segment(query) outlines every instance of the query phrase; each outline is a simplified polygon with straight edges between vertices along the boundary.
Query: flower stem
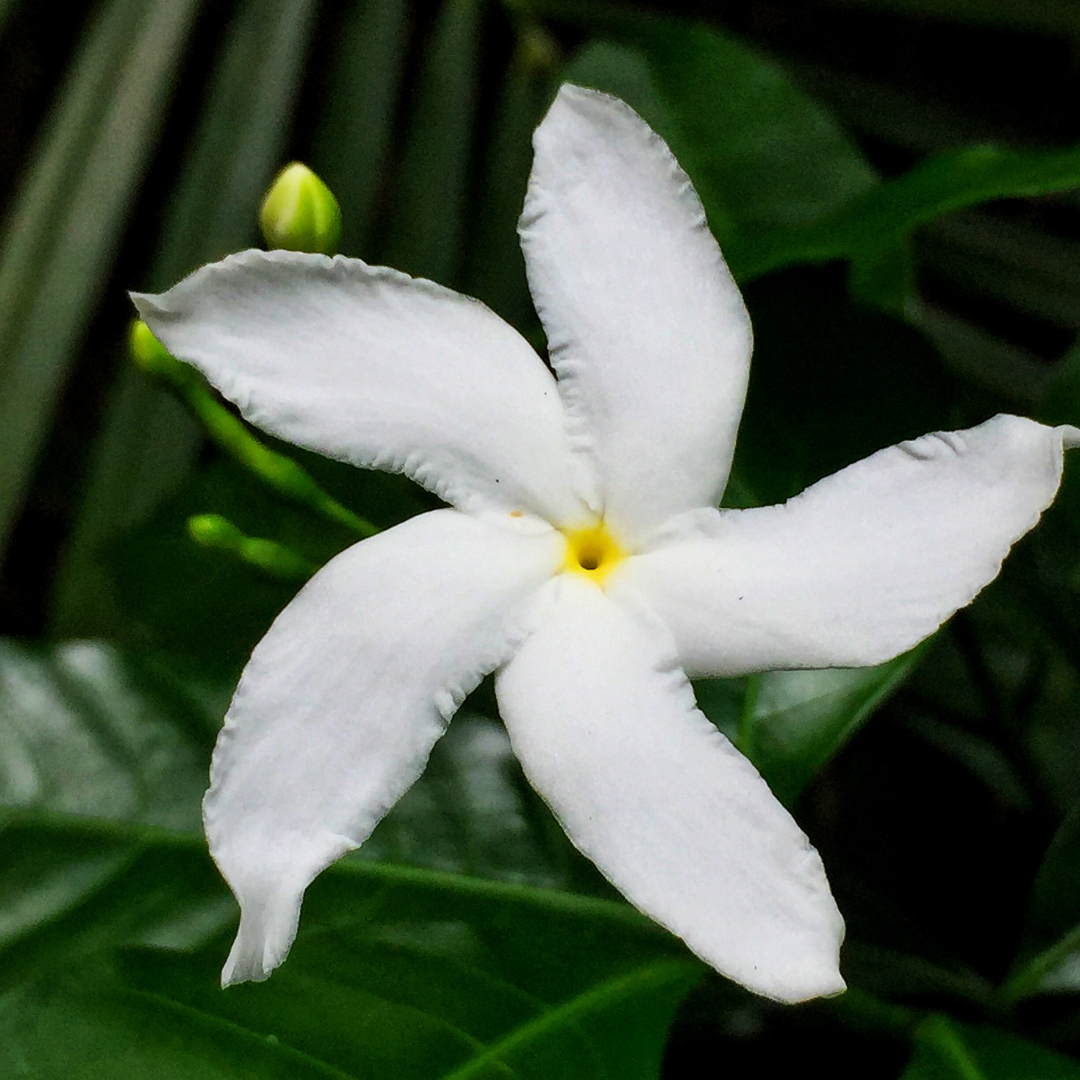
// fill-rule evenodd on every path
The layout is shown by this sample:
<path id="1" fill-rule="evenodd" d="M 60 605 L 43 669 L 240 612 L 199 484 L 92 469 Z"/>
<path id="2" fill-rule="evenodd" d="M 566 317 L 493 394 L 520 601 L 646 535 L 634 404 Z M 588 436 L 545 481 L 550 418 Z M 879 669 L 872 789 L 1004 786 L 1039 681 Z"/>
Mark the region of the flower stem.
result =
<path id="1" fill-rule="evenodd" d="M 195 369 L 171 356 L 157 340 L 142 320 L 134 320 L 130 335 L 131 354 L 138 366 L 151 375 L 167 382 L 181 398 L 200 422 L 214 443 L 274 490 L 288 498 L 306 504 L 324 517 L 343 525 L 366 538 L 382 530 L 355 514 L 323 490 L 306 470 L 291 458 L 272 450 L 260 441 L 242 421 L 217 400 Z"/>

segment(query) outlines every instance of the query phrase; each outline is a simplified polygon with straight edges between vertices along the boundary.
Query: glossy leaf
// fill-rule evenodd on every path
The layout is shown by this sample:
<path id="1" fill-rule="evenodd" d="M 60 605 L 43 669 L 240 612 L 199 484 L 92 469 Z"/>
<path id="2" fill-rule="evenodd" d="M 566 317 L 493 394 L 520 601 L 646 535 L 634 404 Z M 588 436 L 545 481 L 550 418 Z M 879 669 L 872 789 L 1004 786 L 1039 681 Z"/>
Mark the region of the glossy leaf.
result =
<path id="1" fill-rule="evenodd" d="M 4 642 L 0 648 L 0 999 L 0 1074 L 21 1063 L 39 1076 L 171 1075 L 171 1068 L 209 1076 L 379 1075 L 418 1076 L 654 1077 L 674 1007 L 703 970 L 678 941 L 622 903 L 519 884 L 545 864 L 530 835 L 508 739 L 496 722 L 466 715 L 455 720 L 425 776 L 373 837 L 371 847 L 322 875 L 309 892 L 298 941 L 288 962 L 268 984 L 222 993 L 217 982 L 236 908 L 196 832 L 207 745 L 222 698 L 186 692 L 167 669 L 131 662 L 109 646 L 85 642 L 39 650 Z M 373 861 L 381 854 L 502 877 L 503 882 Z M 153 947 L 115 963 L 117 947 Z"/>
<path id="2" fill-rule="evenodd" d="M 654 1078 L 673 1010 L 703 970 L 678 941 L 622 903 L 519 884 L 545 864 L 530 835 L 507 736 L 494 721 L 460 716 L 442 741 L 426 776 L 379 829 L 369 848 L 322 875 L 308 893 L 300 936 L 287 964 L 265 985 L 221 992 L 218 980 L 236 907 L 195 830 L 212 715 L 195 694 L 178 703 L 177 684 L 164 670 L 132 664 L 111 647 L 84 642 L 41 651 L 5 642 L 0 650 L 0 802 L 0 1074 L 51 1076 L 205 1075 L 210 1076 L 382 1075 Z M 373 861 L 381 854 L 502 877 L 503 882 Z M 117 947 L 153 947 L 116 964 Z"/>
<path id="3" fill-rule="evenodd" d="M 755 252 L 773 234 L 781 235 L 820 218 L 874 187 L 874 171 L 824 108 L 799 89 L 775 63 L 751 47 L 714 30 L 673 19 L 656 19 L 603 27 L 623 39 L 617 44 L 590 45 L 567 67 L 567 77 L 623 97 L 663 134 L 698 189 L 714 231 L 736 276 L 754 264 Z"/>
<path id="4" fill-rule="evenodd" d="M 103 643 L 81 642 L 38 648 L 0 639 L 0 879 L 0 951 L 14 947 L 26 967 L 50 955 L 69 956 L 84 938 L 90 948 L 104 948 L 175 906 L 198 923 L 193 907 L 210 906 L 200 917 L 232 918 L 233 905 L 212 867 L 190 869 L 191 890 L 166 868 L 170 858 L 181 859 L 201 831 L 200 802 L 206 782 L 209 750 L 228 700 L 230 685 L 196 680 L 162 658 L 139 658 Z M 559 831 L 555 845 L 539 823 L 502 725 L 465 711 L 436 747 L 425 774 L 388 816 L 358 856 L 366 860 L 388 859 L 445 871 L 548 886 L 568 885 L 568 843 Z M 166 827 L 178 835 L 155 834 L 155 846 L 145 851 L 131 837 L 130 825 Z M 138 871 L 145 862 L 166 870 Z M 17 967 L 10 954 L 1 967 Z"/>
<path id="5" fill-rule="evenodd" d="M 0 638 L 0 805 L 10 808 L 140 822 L 194 831 L 200 828 L 199 804 L 205 784 L 206 758 L 217 724 L 212 710 L 195 695 L 181 691 L 166 670 L 148 661 L 134 662 L 106 643 L 75 642 L 54 646 L 32 646 Z"/>
<path id="6" fill-rule="evenodd" d="M 699 706 L 757 767 L 779 799 L 790 806 L 822 766 L 829 761 L 913 669 L 922 653 L 922 647 L 874 668 L 768 672 L 742 680 L 703 680 L 696 684 Z"/>
<path id="7" fill-rule="evenodd" d="M 1018 151 L 979 145 L 934 156 L 901 177 L 876 185 L 832 213 L 802 228 L 778 233 L 757 248 L 742 268 L 744 277 L 753 277 L 786 265 L 842 259 L 853 261 L 853 286 L 858 295 L 887 307 L 897 307 L 902 276 L 897 275 L 898 260 L 903 260 L 906 240 L 914 228 L 953 211 L 997 199 L 1041 195 L 1080 187 L 1080 148 L 1051 151 Z"/>
<path id="8" fill-rule="evenodd" d="M 782 802 L 792 803 L 815 774 L 847 741 L 914 668 L 922 654 L 922 647 L 874 668 L 795 672 L 772 672 L 762 675 L 753 708 L 740 733 L 740 747 L 756 764 Z"/>
<path id="9" fill-rule="evenodd" d="M 1017 1035 L 992 1028 L 967 1025 L 942 1015 L 931 1015 L 916 1030 L 916 1048 L 913 1056 L 900 1080 L 1080 1080 L 1080 1064 Z"/>
<path id="10" fill-rule="evenodd" d="M 161 874 L 146 874 L 144 887 L 132 890 L 127 881 L 142 857 L 140 847 L 110 830 L 138 825 L 198 833 L 210 748 L 228 692 L 211 684 L 184 686 L 169 668 L 149 658 L 137 662 L 104 643 L 77 642 L 51 647 L 33 647 L 2 639 L 0 646 L 0 966 L 3 987 L 24 975 L 145 933 L 181 936 L 215 931 L 233 914 L 215 874 L 208 869 L 174 881 Z"/>
<path id="11" fill-rule="evenodd" d="M 266 983 L 222 991 L 217 983 L 226 940 L 189 955 L 160 951 L 131 953 L 112 971 L 94 966 L 9 993 L 0 1010 L 0 1054 L 29 1063 L 37 1076 L 80 1076 L 84 1061 L 93 1061 L 95 1078 L 153 1075 L 168 1062 L 197 1076 L 370 1076 L 421 1077 L 654 1078 L 674 1007 L 703 970 L 675 941 L 621 904 L 431 872 L 349 862 L 323 875 L 309 891 L 301 931 L 288 962 Z M 129 872 L 127 886 L 137 894 L 145 874 L 190 875 L 205 856 L 173 850 L 171 862 L 147 863 L 155 843 L 143 836 L 143 862 Z"/>

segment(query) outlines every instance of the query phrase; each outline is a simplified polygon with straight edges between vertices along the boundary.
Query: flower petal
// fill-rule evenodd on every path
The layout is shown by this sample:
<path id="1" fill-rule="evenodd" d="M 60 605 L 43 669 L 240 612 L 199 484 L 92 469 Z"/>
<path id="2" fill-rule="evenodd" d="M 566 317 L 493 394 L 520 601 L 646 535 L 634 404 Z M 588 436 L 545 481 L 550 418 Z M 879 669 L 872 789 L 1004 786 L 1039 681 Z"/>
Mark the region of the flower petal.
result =
<path id="1" fill-rule="evenodd" d="M 696 516 L 690 536 L 626 562 L 610 580 L 609 590 L 626 601 L 638 597 L 667 623 L 676 640 L 680 660 L 690 674 L 731 675 L 767 669 L 849 667 L 878 664 L 914 646 L 994 579 L 1011 545 L 1033 527 L 1058 490 L 1064 447 L 1080 444 L 1080 431 L 1070 427 L 1050 428 L 1023 418 L 1000 415 L 973 429 L 928 435 L 879 452 L 815 484 L 784 505 L 741 511 L 709 511 Z"/>
<path id="2" fill-rule="evenodd" d="M 715 505 L 723 492 L 745 395 L 751 341 L 750 325 L 742 300 L 706 223 L 703 208 L 688 179 L 663 141 L 623 102 L 598 92 L 565 84 L 534 137 L 535 159 L 520 229 L 534 301 L 547 332 L 552 361 L 567 408 L 573 447 L 591 457 L 597 469 L 606 523 L 626 542 L 635 542 L 673 514 L 694 507 Z"/>
<path id="3" fill-rule="evenodd" d="M 546 526 L 513 530 L 449 510 L 426 513 L 343 552 L 318 573 L 280 615 L 253 654 L 237 689 L 214 755 L 211 787 L 203 806 L 211 852 L 241 904 L 241 928 L 223 973 L 223 983 L 265 978 L 284 957 L 294 938 L 303 891 L 320 870 L 361 842 L 422 771 L 430 750 L 466 693 L 510 655 L 527 630 L 528 600 L 557 567 L 565 546 L 558 534 Z"/>
<path id="4" fill-rule="evenodd" d="M 844 926 L 830 893 L 819 856 L 749 762 L 701 714 L 662 627 L 634 619 L 592 585 L 567 576 L 559 580 L 555 608 L 497 677 L 498 702 L 515 750 L 528 777 L 559 818 L 572 840 L 634 904 L 684 939 L 693 951 L 728 977 L 757 992 L 781 1001 L 796 1001 L 844 989 L 836 961 Z"/>
<path id="5" fill-rule="evenodd" d="M 201 268 L 161 296 L 132 294 L 141 315 L 170 352 L 197 367 L 256 426 L 293 443 L 360 466 L 403 472 L 460 509 L 521 508 L 558 522 L 579 520 L 582 508 L 571 493 L 564 418 L 553 378 L 524 338 L 482 304 L 428 281 L 352 259 L 291 252 L 250 250 Z"/>

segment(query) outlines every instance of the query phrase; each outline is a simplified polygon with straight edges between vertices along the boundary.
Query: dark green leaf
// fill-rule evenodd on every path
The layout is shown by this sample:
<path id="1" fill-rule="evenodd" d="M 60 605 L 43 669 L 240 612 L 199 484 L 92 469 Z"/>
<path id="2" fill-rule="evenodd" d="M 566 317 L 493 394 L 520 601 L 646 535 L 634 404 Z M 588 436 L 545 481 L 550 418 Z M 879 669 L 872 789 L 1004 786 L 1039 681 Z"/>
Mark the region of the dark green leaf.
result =
<path id="1" fill-rule="evenodd" d="M 214 708 L 194 694 L 178 694 L 176 681 L 149 661 L 135 662 L 108 644 L 86 641 L 47 647 L 0 639 L 0 805 L 53 813 L 117 819 L 190 830 L 200 828 L 199 804 L 205 784 L 207 753 L 218 723 Z"/>
<path id="2" fill-rule="evenodd" d="M 1076 805 L 1061 824 L 1045 854 L 1034 881 L 1029 899 L 1019 959 L 1002 990 L 1004 997 L 1014 1000 L 1035 993 L 1080 989 L 1080 805 Z"/>
<path id="3" fill-rule="evenodd" d="M 1006 3 L 996 0 L 845 0 L 850 6 L 898 13 L 916 18 L 955 23 L 984 25 L 1061 34 L 1071 39 L 1080 31 L 1080 12 L 1073 0 L 1016 0 Z"/>
<path id="4" fill-rule="evenodd" d="M 848 740 L 890 693 L 906 678 L 922 654 L 922 647 L 874 668 L 770 672 L 743 680 L 702 680 L 695 685 L 699 706 L 757 767 L 779 799 L 790 806 L 815 774 Z"/>
<path id="5" fill-rule="evenodd" d="M 53 118 L 40 140 L 0 241 L 0 550 L 5 546 L 66 375 L 104 285 L 173 88 L 176 65 L 198 6 L 195 0 L 114 0 L 103 5 L 60 89 Z"/>
<path id="6" fill-rule="evenodd" d="M 297 93 L 314 12 L 314 0 L 247 0 L 233 16 L 209 85 L 207 100 L 166 211 L 162 233 L 146 287 L 162 290 L 199 265 L 250 244 L 257 234 L 257 212 L 264 190 L 279 163 Z M 113 393 L 91 462 L 88 486 L 76 523 L 65 545 L 54 591 L 51 630 L 54 636 L 118 634 L 123 624 L 101 556 L 103 548 L 124 532 L 145 521 L 164 495 L 175 491 L 192 462 L 203 437 L 171 394 L 125 364 Z"/>
<path id="7" fill-rule="evenodd" d="M 870 166 L 826 110 L 800 90 L 777 64 L 749 46 L 705 28 L 666 23 L 642 41 L 662 98 L 671 110 L 680 130 L 679 144 L 689 155 L 684 164 L 693 179 L 702 181 L 701 193 L 711 222 L 737 277 L 767 235 L 782 234 L 821 217 L 874 187 L 876 177 Z M 724 219 L 735 222 L 735 235 L 729 237 L 724 230 Z"/>
<path id="8" fill-rule="evenodd" d="M 304 507 L 275 495 L 231 460 L 218 460 L 196 471 L 185 486 L 144 525 L 113 546 L 108 557 L 116 591 L 116 601 L 127 618 L 124 635 L 133 642 L 145 641 L 171 652 L 200 659 L 212 669 L 235 676 L 274 617 L 294 594 L 298 586 L 275 580 L 224 552 L 198 547 L 187 534 L 187 520 L 195 514 L 222 513 L 244 533 L 281 542 L 318 566 L 358 538 L 348 527 L 318 518 Z M 430 506 L 430 501 L 404 478 L 354 468 L 287 448 L 320 482 L 346 504 L 366 507 L 378 525 L 392 524 Z"/>
<path id="9" fill-rule="evenodd" d="M 920 333 L 892 317 L 851 302 L 839 267 L 805 268 L 779 273 L 749 284 L 743 291 L 754 325 L 755 345 L 748 394 L 736 447 L 734 477 L 754 504 L 781 502 L 814 482 L 891 444 L 953 426 L 956 386 L 933 347 Z"/>
<path id="10" fill-rule="evenodd" d="M 436 1077 L 492 1076 L 654 1078 L 674 1007 L 703 971 L 680 944 L 623 904 L 433 872 L 348 860 L 320 877 L 308 892 L 299 938 L 288 961 L 266 984 L 221 992 L 217 980 L 228 942 L 222 939 L 191 956 L 146 951 L 130 955 L 117 977 L 73 986 L 70 978 L 50 978 L 8 994 L 9 1009 L 0 1009 L 0 1046 L 34 1064 L 38 1075 L 80 1075 L 75 1065 L 95 1043 L 127 1037 L 127 1059 L 138 1076 L 182 1041 L 205 1074 L 231 1076 L 246 1047 L 274 1047 L 275 1060 L 357 1075 Z M 199 844 L 120 826 L 10 822 L 0 834 L 5 865 L 18 865 L 19 852 L 66 842 L 97 853 L 102 866 L 77 911 L 66 910 L 34 935 L 36 963 L 133 939 L 176 948 L 154 924 L 215 875 Z M 28 969 L 26 942 L 6 950 L 4 976 Z M 130 1075 L 114 1065 L 94 1076 Z M 71 1013 L 79 1019 L 58 1047 Z"/>
<path id="11" fill-rule="evenodd" d="M 813 222 L 873 187 L 876 177 L 869 165 L 827 112 L 801 91 L 775 63 L 754 49 L 716 31 L 676 20 L 660 19 L 641 25 L 636 19 L 619 28 L 625 40 L 617 45 L 606 43 L 588 45 L 568 66 L 565 77 L 621 96 L 664 136 L 695 184 L 712 227 L 736 276 L 754 263 L 754 253 L 766 238 Z"/>
<path id="12" fill-rule="evenodd" d="M 847 741 L 914 668 L 922 654 L 921 647 L 874 668 L 810 671 L 772 672 L 762 675 L 752 710 L 743 724 L 739 746 L 759 769 L 779 798 L 790 806 L 813 776 Z"/>
<path id="13" fill-rule="evenodd" d="M 184 1068 L 188 1075 L 372 1075 L 419 1076 L 654 1077 L 673 1008 L 703 970 L 677 941 L 622 903 L 516 884 L 527 878 L 553 882 L 530 835 L 506 734 L 493 720 L 460 716 L 436 751 L 427 775 L 380 828 L 369 849 L 324 874 L 309 891 L 300 937 L 286 966 L 267 984 L 223 993 L 216 984 L 228 942 L 217 935 L 234 919 L 235 906 L 207 856 L 201 836 L 157 827 L 195 828 L 213 714 L 196 691 L 178 699 L 176 677 L 163 669 L 131 662 L 109 646 L 80 643 L 44 650 L 4 642 L 0 652 L 0 802 L 0 1063 L 24 1062 L 34 1075 L 95 1076 L 159 1075 L 156 1069 Z M 373 862 L 379 853 L 511 879 L 508 883 Z M 158 951 L 134 953 L 118 969 L 111 958 L 119 946 L 151 946 Z"/>
<path id="14" fill-rule="evenodd" d="M 18 6 L 20 0 L 0 0 L 0 33 L 2 33 L 7 22 L 14 13 Z"/>
<path id="15" fill-rule="evenodd" d="M 0 968 L 5 986 L 22 975 L 122 941 L 135 940 L 187 941 L 217 931 L 233 914 L 220 882 L 209 868 L 175 880 L 147 866 L 138 845 L 90 821 L 133 823 L 198 832 L 211 743 L 228 693 L 208 685 L 184 689 L 170 670 L 148 659 L 138 661 L 103 643 L 77 642 L 46 648 L 2 640 L 0 644 L 0 911 Z M 140 864 L 145 869 L 139 888 L 128 888 L 131 875 Z"/>
<path id="16" fill-rule="evenodd" d="M 535 329 L 537 321 L 526 279 L 525 266 L 516 227 L 523 207 L 533 154 L 531 138 L 548 105 L 554 89 L 553 71 L 557 56 L 555 42 L 540 27 L 526 26 L 521 32 L 502 85 L 483 171 L 483 182 L 474 221 L 474 230 L 468 250 L 465 292 L 480 299 L 523 332 Z"/>
<path id="17" fill-rule="evenodd" d="M 966 1025 L 942 1015 L 932 1015 L 917 1028 L 915 1053 L 900 1080 L 1080 1080 L 1080 1064 L 1016 1035 L 991 1028 Z"/>
<path id="18" fill-rule="evenodd" d="M 803 227 L 776 233 L 752 252 L 742 266 L 744 277 L 753 277 L 785 265 L 843 259 L 853 261 L 853 286 L 862 298 L 894 308 L 901 297 L 896 288 L 902 277 L 898 261 L 906 258 L 906 242 L 913 229 L 947 213 L 991 200 L 1039 195 L 1080 187 L 1080 148 L 1051 151 L 1018 151 L 979 145 L 938 155 L 898 178 L 869 188 L 833 213 Z"/>
<path id="19" fill-rule="evenodd" d="M 311 165 L 338 198 L 342 213 L 341 251 L 351 256 L 368 256 L 378 184 L 387 159 L 406 46 L 408 5 L 402 0 L 358 0 L 351 7 L 340 30 L 340 40 L 332 60 L 332 70 L 312 152 Z"/>
<path id="20" fill-rule="evenodd" d="M 428 43 L 403 156 L 399 167 L 392 222 L 382 261 L 406 272 L 450 284 L 458 268 L 464 231 L 464 215 L 477 100 L 481 0 L 444 0 Z"/>

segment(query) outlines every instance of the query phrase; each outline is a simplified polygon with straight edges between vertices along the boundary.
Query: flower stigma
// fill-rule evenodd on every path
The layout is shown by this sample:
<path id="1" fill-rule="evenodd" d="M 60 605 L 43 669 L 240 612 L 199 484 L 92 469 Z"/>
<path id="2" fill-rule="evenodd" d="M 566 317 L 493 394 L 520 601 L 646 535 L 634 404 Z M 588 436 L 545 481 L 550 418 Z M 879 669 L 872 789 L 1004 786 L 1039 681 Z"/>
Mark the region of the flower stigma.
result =
<path id="1" fill-rule="evenodd" d="M 602 522 L 590 527 L 563 531 L 567 544 L 563 567 L 564 571 L 580 574 L 600 587 L 612 571 L 627 557 L 627 553 L 612 536 Z"/>

